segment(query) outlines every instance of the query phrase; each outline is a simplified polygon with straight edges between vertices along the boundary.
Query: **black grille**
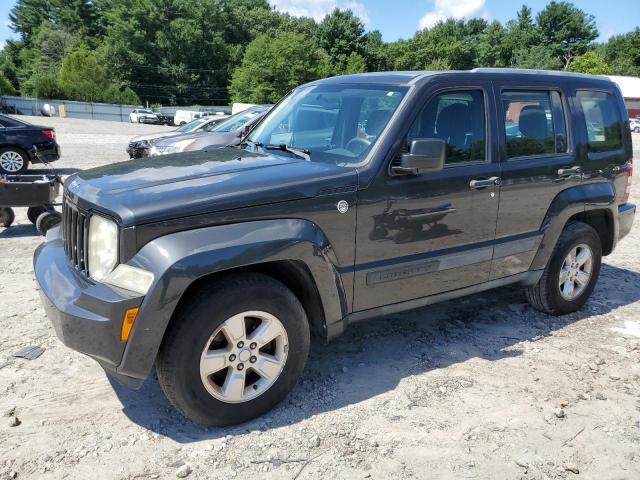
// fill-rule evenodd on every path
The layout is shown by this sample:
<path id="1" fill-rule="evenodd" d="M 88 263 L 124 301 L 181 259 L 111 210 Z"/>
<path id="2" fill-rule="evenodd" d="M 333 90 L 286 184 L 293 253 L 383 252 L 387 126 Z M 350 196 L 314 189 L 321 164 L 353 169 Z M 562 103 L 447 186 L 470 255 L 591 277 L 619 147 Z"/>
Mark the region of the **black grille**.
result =
<path id="1" fill-rule="evenodd" d="M 62 223 L 65 253 L 73 265 L 80 270 L 86 273 L 88 263 L 87 259 L 88 251 L 87 247 L 89 223 L 87 215 L 82 212 L 65 198 L 63 204 L 63 218 Z"/>

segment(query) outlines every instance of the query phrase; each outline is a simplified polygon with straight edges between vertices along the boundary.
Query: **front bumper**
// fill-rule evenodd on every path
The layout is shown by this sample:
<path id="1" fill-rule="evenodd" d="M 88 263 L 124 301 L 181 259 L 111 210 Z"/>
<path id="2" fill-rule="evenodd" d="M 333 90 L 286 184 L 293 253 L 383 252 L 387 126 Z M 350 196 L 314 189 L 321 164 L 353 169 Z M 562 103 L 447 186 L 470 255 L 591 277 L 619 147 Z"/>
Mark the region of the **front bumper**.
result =
<path id="1" fill-rule="evenodd" d="M 149 156 L 149 152 L 150 148 L 149 146 L 128 146 L 126 150 L 130 158 L 141 158 Z"/>
<path id="2" fill-rule="evenodd" d="M 632 227 L 634 220 L 636 209 L 636 205 L 628 203 L 618 206 L 618 217 L 619 229 L 618 240 L 619 240 L 626 236 L 630 231 Z"/>
<path id="3" fill-rule="evenodd" d="M 97 360 L 105 370 L 126 384 L 135 387 L 140 385 L 143 381 L 119 374 L 116 369 L 121 362 L 126 344 L 120 340 L 121 323 L 126 309 L 140 306 L 144 297 L 131 292 L 92 282 L 70 264 L 64 251 L 60 227 L 55 227 L 48 232 L 46 239 L 36 250 L 34 256 L 34 269 L 37 282 L 40 288 L 40 294 L 47 315 L 53 325 L 59 339 L 67 346 Z"/>

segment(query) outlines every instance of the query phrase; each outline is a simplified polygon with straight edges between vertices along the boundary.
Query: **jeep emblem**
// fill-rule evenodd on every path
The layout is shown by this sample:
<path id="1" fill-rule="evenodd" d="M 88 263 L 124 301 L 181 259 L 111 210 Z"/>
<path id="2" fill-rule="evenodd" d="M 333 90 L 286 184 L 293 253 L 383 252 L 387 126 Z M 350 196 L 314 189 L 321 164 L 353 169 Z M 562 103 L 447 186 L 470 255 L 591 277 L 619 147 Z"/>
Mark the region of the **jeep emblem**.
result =
<path id="1" fill-rule="evenodd" d="M 347 212 L 349 208 L 349 205 L 347 201 L 346 200 L 342 200 L 337 203 L 337 209 L 339 212 L 339 213 L 343 214 Z"/>

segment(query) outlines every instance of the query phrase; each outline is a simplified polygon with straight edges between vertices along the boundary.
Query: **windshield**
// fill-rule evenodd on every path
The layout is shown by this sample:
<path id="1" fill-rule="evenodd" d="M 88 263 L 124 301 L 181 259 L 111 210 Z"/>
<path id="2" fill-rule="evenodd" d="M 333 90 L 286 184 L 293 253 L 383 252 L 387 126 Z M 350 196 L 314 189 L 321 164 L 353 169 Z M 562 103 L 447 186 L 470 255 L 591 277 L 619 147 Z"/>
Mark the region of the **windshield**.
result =
<path id="1" fill-rule="evenodd" d="M 177 131 L 184 133 L 190 132 L 206 121 L 206 119 L 200 118 L 198 118 L 178 128 Z"/>
<path id="2" fill-rule="evenodd" d="M 294 91 L 277 106 L 256 128 L 250 135 L 248 140 L 259 146 L 285 145 L 290 148 L 304 149 L 309 152 L 311 161 L 334 161 L 338 163 L 357 163 L 365 157 L 377 140 L 406 93 L 406 88 L 394 86 L 354 85 L 342 84 L 319 84 L 300 88 Z"/>
<path id="3" fill-rule="evenodd" d="M 238 130 L 262 113 L 261 111 L 249 110 L 245 110 L 229 117 L 223 121 L 214 125 L 209 129 L 205 128 L 206 131 L 215 132 L 229 132 Z"/>

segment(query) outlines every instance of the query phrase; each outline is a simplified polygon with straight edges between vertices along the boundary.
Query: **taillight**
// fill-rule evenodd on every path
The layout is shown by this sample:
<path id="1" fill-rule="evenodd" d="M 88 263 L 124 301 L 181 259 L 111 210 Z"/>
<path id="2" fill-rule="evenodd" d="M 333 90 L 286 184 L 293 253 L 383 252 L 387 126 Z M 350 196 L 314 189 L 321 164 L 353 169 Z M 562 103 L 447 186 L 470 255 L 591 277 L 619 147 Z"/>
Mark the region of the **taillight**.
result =
<path id="1" fill-rule="evenodd" d="M 632 183 L 633 165 L 633 159 L 630 159 L 627 163 L 626 167 L 625 172 L 627 176 L 625 188 L 622 203 L 627 203 L 629 199 L 631 188 Z"/>
<path id="2" fill-rule="evenodd" d="M 42 133 L 50 139 L 54 141 L 56 140 L 55 130 L 42 130 Z"/>

